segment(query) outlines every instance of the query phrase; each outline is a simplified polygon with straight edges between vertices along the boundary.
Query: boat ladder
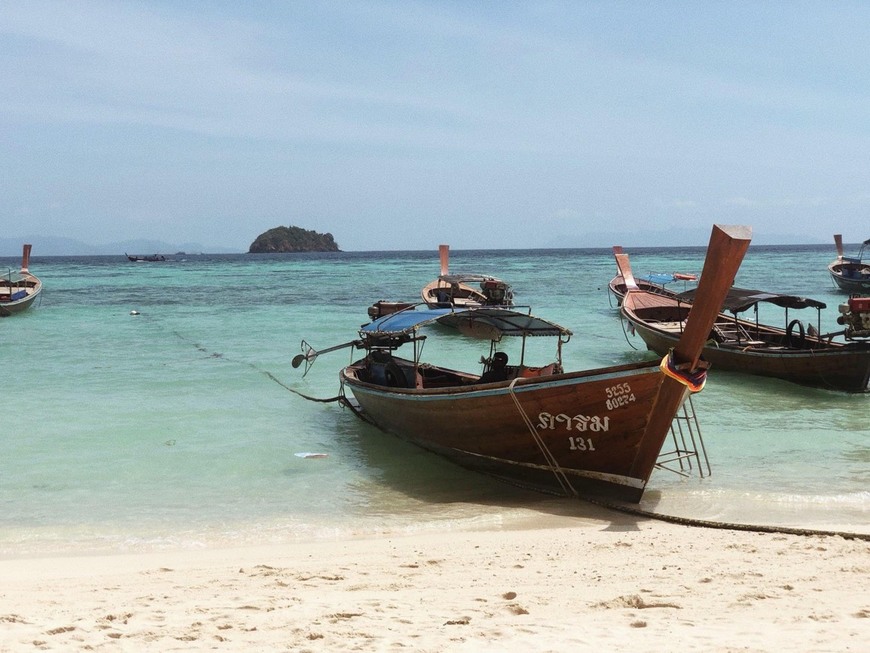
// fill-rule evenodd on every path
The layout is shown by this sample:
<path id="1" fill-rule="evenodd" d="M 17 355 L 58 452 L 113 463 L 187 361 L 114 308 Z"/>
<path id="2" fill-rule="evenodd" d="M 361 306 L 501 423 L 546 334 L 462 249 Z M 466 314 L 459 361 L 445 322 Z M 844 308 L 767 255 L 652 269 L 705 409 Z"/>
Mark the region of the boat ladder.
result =
<path id="1" fill-rule="evenodd" d="M 701 478 L 711 475 L 711 469 L 693 404 L 691 395 L 688 396 L 672 422 L 670 432 L 673 449 L 667 451 L 663 449 L 657 460 L 656 467 L 672 472 L 685 477 L 689 476 L 696 466 Z"/>

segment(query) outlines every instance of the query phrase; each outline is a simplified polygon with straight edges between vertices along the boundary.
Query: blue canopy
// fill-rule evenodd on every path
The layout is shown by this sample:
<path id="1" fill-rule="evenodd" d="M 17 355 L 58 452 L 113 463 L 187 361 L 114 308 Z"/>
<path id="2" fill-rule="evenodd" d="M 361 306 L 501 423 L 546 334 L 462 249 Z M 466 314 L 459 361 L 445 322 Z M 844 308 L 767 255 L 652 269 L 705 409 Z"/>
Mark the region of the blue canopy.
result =
<path id="1" fill-rule="evenodd" d="M 640 278 L 657 284 L 662 285 L 675 281 L 673 275 L 666 274 L 662 273 L 650 273 Z"/>
<path id="2" fill-rule="evenodd" d="M 426 325 L 436 322 L 448 326 L 456 328 L 466 335 L 498 340 L 501 336 L 571 336 L 571 331 L 550 321 L 525 313 L 503 308 L 482 307 L 460 310 L 448 308 L 419 308 L 396 312 L 377 319 L 361 328 L 360 333 L 364 336 L 384 335 L 393 336 L 407 335 Z"/>
<path id="3" fill-rule="evenodd" d="M 382 334 L 387 335 L 399 335 L 409 333 L 423 326 L 434 322 L 442 316 L 454 312 L 449 308 L 415 308 L 399 311 L 380 317 L 365 325 L 360 329 L 360 333 L 364 335 Z"/>

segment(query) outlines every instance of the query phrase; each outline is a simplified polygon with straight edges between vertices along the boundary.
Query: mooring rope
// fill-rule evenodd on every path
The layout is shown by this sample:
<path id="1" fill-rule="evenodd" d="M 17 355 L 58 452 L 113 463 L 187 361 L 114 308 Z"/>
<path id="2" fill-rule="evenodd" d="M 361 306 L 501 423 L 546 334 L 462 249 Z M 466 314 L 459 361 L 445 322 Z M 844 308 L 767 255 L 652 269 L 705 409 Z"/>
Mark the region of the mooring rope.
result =
<path id="1" fill-rule="evenodd" d="M 342 395 L 338 395 L 334 397 L 326 398 L 319 398 L 310 396 L 296 390 L 286 385 L 269 371 L 260 369 L 256 365 L 250 364 L 251 368 L 252 367 L 272 380 L 276 383 L 290 392 L 310 401 L 322 403 L 340 402 L 344 399 Z"/>
<path id="2" fill-rule="evenodd" d="M 793 527 L 735 523 L 713 521 L 658 513 L 627 505 L 609 502 L 602 499 L 578 494 L 573 498 L 613 511 L 665 522 L 691 527 L 778 534 L 786 534 L 802 536 L 841 537 L 845 539 L 854 540 L 870 541 L 870 533 L 858 533 L 846 531 L 835 531 L 797 528 Z M 532 489 L 538 493 L 565 498 L 567 494 L 562 494 L 554 490 L 547 490 L 537 487 L 533 488 L 526 484 L 495 474 L 483 472 L 485 474 L 505 483 L 528 490 Z"/>
<path id="3" fill-rule="evenodd" d="M 511 382 L 508 388 L 510 395 L 524 422 L 531 433 L 534 440 L 538 445 L 561 487 L 566 493 L 570 492 L 573 496 L 578 496 L 578 494 L 565 473 L 559 465 L 557 460 L 538 433 L 534 425 L 522 406 L 514 390 L 518 378 L 514 378 Z"/>
<path id="4" fill-rule="evenodd" d="M 180 339 L 190 344 L 198 350 L 204 353 L 208 353 L 211 358 L 217 358 L 248 367 L 256 371 L 270 379 L 288 391 L 310 401 L 324 403 L 338 402 L 342 400 L 342 395 L 328 398 L 318 398 L 307 395 L 287 385 L 270 372 L 261 368 L 257 365 L 248 361 L 239 360 L 225 357 L 222 353 L 213 352 L 209 353 L 207 348 L 183 335 L 177 331 L 173 333 Z"/>
<path id="5" fill-rule="evenodd" d="M 633 349 L 637 351 L 639 348 L 634 346 L 634 345 L 629 339 L 628 334 L 626 330 L 625 323 L 627 320 L 620 314 L 619 319 L 620 317 L 620 323 L 622 328 L 623 334 L 627 344 Z"/>
<path id="6" fill-rule="evenodd" d="M 581 499 L 589 503 L 615 511 L 681 525 L 714 529 L 807 536 L 837 536 L 847 539 L 870 541 L 870 533 L 861 533 L 799 528 L 780 526 L 748 524 L 723 522 L 676 516 L 648 511 L 640 508 L 611 503 L 603 500 L 581 496 Z"/>

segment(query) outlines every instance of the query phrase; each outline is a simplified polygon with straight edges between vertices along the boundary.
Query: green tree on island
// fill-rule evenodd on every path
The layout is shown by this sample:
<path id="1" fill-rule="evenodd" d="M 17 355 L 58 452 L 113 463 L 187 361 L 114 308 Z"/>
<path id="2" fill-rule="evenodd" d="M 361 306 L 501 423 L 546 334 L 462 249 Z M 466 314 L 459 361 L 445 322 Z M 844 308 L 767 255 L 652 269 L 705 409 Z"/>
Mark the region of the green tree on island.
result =
<path id="1" fill-rule="evenodd" d="M 312 230 L 308 230 L 293 226 L 286 227 L 280 226 L 269 230 L 258 236 L 250 246 L 249 253 L 317 252 L 336 252 L 340 251 L 331 233 L 320 234 Z"/>

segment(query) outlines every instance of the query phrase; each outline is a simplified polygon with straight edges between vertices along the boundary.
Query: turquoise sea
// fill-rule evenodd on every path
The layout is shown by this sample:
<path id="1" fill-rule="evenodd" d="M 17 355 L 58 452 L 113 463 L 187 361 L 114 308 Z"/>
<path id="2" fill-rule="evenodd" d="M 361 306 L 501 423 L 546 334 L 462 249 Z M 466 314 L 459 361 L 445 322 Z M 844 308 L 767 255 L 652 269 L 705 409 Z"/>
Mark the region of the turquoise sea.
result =
<path id="1" fill-rule="evenodd" d="M 0 320 L 0 366 L 3 389 L 0 423 L 0 557 L 189 548 L 512 525 L 544 513 L 583 517 L 590 507 L 582 501 L 542 496 L 466 471 L 374 429 L 334 403 L 314 403 L 288 391 L 288 387 L 310 396 L 328 398 L 338 394 L 338 370 L 351 359 L 350 348 L 320 355 L 305 378 L 289 364 L 304 338 L 318 351 L 354 339 L 370 304 L 378 299 L 415 300 L 420 288 L 439 273 L 438 252 L 356 252 L 302 255 L 178 255 L 163 263 L 129 263 L 125 257 L 40 257 L 37 243 L 29 269 L 45 282 L 40 303 L 27 313 Z M 870 394 L 851 395 L 714 370 L 695 403 L 712 469 L 711 477 L 684 479 L 660 470 L 654 474 L 641 507 L 664 513 L 710 520 L 870 533 Z M 638 338 L 626 335 L 606 287 L 616 268 L 610 250 L 451 251 L 451 271 L 491 273 L 513 283 L 517 301 L 575 332 L 563 352 L 566 369 L 605 366 L 649 357 Z M 827 303 L 822 330 L 834 331 L 838 304 L 846 299 L 831 284 L 825 267 L 834 256 L 833 246 L 752 247 L 737 278 L 737 285 L 810 296 Z M 628 249 L 635 272 L 701 272 L 705 248 L 655 249 Z M 455 335 L 429 338 L 424 355 L 475 371 L 486 346 Z M 0 269 L 19 267 L 19 259 L 0 259 Z M 297 456 L 309 452 L 327 454 L 316 459 Z"/>

